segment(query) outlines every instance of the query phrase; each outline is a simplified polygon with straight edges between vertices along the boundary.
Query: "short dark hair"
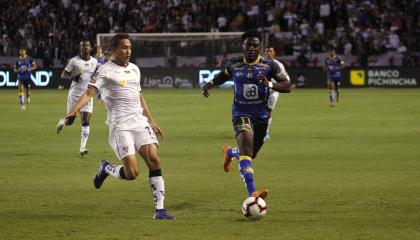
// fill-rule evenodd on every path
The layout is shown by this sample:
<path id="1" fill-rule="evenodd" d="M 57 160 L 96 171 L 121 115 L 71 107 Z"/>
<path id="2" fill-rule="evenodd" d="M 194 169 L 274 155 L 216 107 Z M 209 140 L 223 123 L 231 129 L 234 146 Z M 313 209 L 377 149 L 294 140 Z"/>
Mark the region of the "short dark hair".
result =
<path id="1" fill-rule="evenodd" d="M 85 42 L 89 42 L 91 44 L 90 40 L 88 39 L 83 38 L 82 40 L 81 38 L 80 44 L 83 44 Z"/>
<path id="2" fill-rule="evenodd" d="M 117 34 L 111 38 L 111 49 L 115 49 L 118 48 L 118 43 L 119 45 L 120 40 L 127 39 L 131 41 L 129 34 L 125 33 L 120 33 L 118 34 Z"/>
<path id="3" fill-rule="evenodd" d="M 259 39 L 261 43 L 262 39 L 262 35 L 259 31 L 255 30 L 251 29 L 253 30 L 248 30 L 244 33 L 242 35 L 242 42 L 243 42 L 249 37 L 255 37 Z"/>

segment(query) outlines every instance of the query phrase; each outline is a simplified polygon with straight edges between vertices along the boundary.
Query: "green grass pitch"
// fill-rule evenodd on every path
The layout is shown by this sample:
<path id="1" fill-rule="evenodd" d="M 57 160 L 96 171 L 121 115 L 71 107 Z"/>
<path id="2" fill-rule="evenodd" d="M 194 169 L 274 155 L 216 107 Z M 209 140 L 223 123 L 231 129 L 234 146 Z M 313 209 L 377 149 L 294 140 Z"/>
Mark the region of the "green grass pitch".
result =
<path id="1" fill-rule="evenodd" d="M 263 147 L 254 163 L 257 188 L 265 187 L 270 190 L 267 215 L 261 221 L 251 222 L 243 220 L 240 207 L 246 196 L 246 190 L 239 176 L 236 162 L 232 174 L 223 172 L 221 162 L 221 146 L 225 143 L 234 144 L 230 115 L 232 90 L 213 90 L 206 100 L 198 90 L 168 90 L 144 89 L 144 95 L 154 116 L 167 137 L 161 144 L 159 151 L 162 162 L 166 186 L 165 206 L 178 219 L 173 222 L 152 220 L 153 204 L 148 181 L 148 172 L 143 161 L 139 161 L 140 175 L 135 181 L 123 182 L 109 177 L 100 190 L 93 189 L 92 180 L 100 159 L 105 158 L 117 163 L 108 141 L 104 104 L 95 104 L 88 147 L 91 152 L 82 159 L 78 153 L 80 138 L 80 120 L 56 136 L 55 126 L 59 118 L 65 114 L 67 91 L 34 89 L 32 93 L 32 104 L 24 111 L 19 110 L 17 90 L 0 90 L 0 239 L 239 239 L 420 239 L 420 89 L 342 89 L 342 101 L 334 108 L 329 108 L 327 90 L 296 89 L 293 93 L 281 96 L 274 112 L 271 138 Z"/>

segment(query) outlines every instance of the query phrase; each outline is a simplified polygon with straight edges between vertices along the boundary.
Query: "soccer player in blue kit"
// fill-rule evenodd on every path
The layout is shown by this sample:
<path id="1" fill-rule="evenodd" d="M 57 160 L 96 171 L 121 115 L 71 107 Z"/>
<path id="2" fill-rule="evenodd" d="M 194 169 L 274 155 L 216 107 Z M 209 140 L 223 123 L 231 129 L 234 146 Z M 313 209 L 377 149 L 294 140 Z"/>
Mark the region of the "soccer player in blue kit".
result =
<path id="1" fill-rule="evenodd" d="M 26 95 L 27 103 L 29 104 L 31 100 L 30 96 L 31 78 L 31 71 L 35 70 L 37 66 L 35 61 L 29 56 L 28 57 L 26 49 L 22 47 L 22 48 L 19 49 L 19 57 L 14 68 L 14 71 L 18 73 L 18 78 L 17 78 L 19 86 L 18 85 L 19 91 L 19 100 L 21 107 L 22 111 L 26 109 L 25 104 L 25 93 L 26 91 Z"/>
<path id="2" fill-rule="evenodd" d="M 333 107 L 335 106 L 335 102 L 339 102 L 340 93 L 339 90 L 340 81 L 341 75 L 341 71 L 345 66 L 344 61 L 337 56 L 336 54 L 336 50 L 332 47 L 329 51 L 329 55 L 328 56 L 325 60 L 325 69 L 327 72 L 327 81 L 329 92 L 329 96 L 330 106 Z M 335 99 L 334 96 L 334 91 L 335 93 Z"/>
<path id="3" fill-rule="evenodd" d="M 227 173 L 231 171 L 232 160 L 239 159 L 239 172 L 247 188 L 248 196 L 260 197 L 265 198 L 268 193 L 267 189 L 256 190 L 254 183 L 254 171 L 252 167 L 252 161 L 256 156 L 263 144 L 268 124 L 269 116 L 268 100 L 271 89 L 284 93 L 291 92 L 291 85 L 287 78 L 287 73 L 281 71 L 278 65 L 271 61 L 262 58 L 259 51 L 262 39 L 261 33 L 254 30 L 248 30 L 242 36 L 242 40 L 244 55 L 243 57 L 233 58 L 227 62 L 225 70 L 216 75 L 213 80 L 205 84 L 202 89 L 202 92 L 205 97 L 209 97 L 209 90 L 214 87 L 222 84 L 231 78 L 234 82 L 234 101 L 232 107 L 232 120 L 238 146 L 234 148 L 224 145 L 224 169 Z M 272 82 L 270 78 L 276 79 L 276 83 Z"/>

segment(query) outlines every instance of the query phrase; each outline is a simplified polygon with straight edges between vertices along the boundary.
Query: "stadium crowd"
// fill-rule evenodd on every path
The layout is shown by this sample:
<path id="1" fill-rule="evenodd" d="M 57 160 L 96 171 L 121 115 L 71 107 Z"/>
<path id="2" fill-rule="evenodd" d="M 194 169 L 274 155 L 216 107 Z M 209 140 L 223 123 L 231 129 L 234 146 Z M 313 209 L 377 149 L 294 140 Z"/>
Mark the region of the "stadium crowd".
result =
<path id="1" fill-rule="evenodd" d="M 306 54 L 326 52 L 329 46 L 335 46 L 338 53 L 359 56 L 361 66 L 366 66 L 369 55 L 390 52 L 398 52 L 404 55 L 404 65 L 411 66 L 420 65 L 420 5 L 419 0 L 285 0 L 153 0 L 59 0 L 18 0 L 14 1 L 0 0 L 2 11 L 0 15 L 0 56 L 16 56 L 19 46 L 25 46 L 33 57 L 43 59 L 43 66 L 53 66 L 64 62 L 77 51 L 80 39 L 88 39 L 94 42 L 97 33 L 134 32 L 198 32 L 241 31 L 251 28 L 257 28 L 267 33 L 270 42 L 281 55 L 292 55 L 304 65 Z"/>

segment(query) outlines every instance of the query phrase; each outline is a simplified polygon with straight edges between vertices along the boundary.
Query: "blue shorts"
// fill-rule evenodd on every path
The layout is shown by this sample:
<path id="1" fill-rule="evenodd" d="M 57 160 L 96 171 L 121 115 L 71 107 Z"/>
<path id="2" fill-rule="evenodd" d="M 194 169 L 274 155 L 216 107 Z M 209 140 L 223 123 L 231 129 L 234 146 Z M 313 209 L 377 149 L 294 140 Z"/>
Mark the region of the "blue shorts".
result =
<path id="1" fill-rule="evenodd" d="M 19 85 L 22 85 L 26 88 L 30 88 L 31 86 L 31 79 L 29 78 L 25 78 L 21 79 L 18 79 L 19 83 Z"/>
<path id="2" fill-rule="evenodd" d="M 261 148 L 264 142 L 264 138 L 266 134 L 268 123 L 269 118 L 255 118 L 249 117 L 243 116 L 245 117 L 239 117 L 235 118 L 232 120 L 235 133 L 236 137 L 243 131 L 249 131 L 253 132 L 254 136 L 253 141 L 253 154 L 252 158 L 255 158 L 257 154 Z"/>

